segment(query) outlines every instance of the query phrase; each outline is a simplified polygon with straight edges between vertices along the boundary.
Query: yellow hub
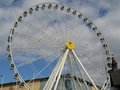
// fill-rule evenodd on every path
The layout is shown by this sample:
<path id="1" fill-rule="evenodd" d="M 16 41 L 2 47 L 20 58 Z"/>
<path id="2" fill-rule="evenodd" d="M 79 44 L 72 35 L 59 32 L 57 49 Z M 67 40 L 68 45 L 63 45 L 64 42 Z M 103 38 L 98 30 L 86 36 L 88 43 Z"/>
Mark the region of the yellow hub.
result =
<path id="1" fill-rule="evenodd" d="M 67 48 L 70 49 L 74 49 L 75 47 L 75 45 L 73 41 L 68 40 L 66 43 Z"/>

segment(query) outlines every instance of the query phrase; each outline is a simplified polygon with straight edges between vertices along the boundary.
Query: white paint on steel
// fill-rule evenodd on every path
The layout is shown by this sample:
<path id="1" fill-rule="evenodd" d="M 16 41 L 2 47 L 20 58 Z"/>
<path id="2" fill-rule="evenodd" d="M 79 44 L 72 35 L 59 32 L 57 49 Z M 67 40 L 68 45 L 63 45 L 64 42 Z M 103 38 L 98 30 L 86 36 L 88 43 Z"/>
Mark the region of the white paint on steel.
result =
<path id="1" fill-rule="evenodd" d="M 52 88 L 54 84 L 56 81 L 56 79 L 61 69 L 61 72 L 63 67 L 60 66 L 64 66 L 65 61 L 67 57 L 69 50 L 70 49 L 67 49 L 64 54 L 62 58 L 63 59 L 60 59 L 53 71 L 51 75 L 50 76 L 50 77 L 47 82 L 43 90 L 52 90 Z M 59 81 L 60 76 L 58 79 Z"/>
<path id="2" fill-rule="evenodd" d="M 79 63 L 86 74 L 92 83 L 96 90 L 98 90 L 98 89 L 91 77 L 90 77 L 88 73 L 81 62 L 80 59 L 79 59 L 73 49 L 72 52 L 74 56 Z"/>

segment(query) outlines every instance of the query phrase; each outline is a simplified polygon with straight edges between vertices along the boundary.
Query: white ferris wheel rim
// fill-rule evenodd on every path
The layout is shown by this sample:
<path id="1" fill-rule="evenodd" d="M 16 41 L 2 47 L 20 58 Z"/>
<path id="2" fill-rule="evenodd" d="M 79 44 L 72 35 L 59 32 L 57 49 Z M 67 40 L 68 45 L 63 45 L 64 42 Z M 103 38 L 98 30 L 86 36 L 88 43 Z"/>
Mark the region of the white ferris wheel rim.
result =
<path id="1" fill-rule="evenodd" d="M 102 44 L 104 49 L 106 53 L 107 58 L 106 61 L 107 63 L 105 64 L 109 66 L 107 66 L 107 70 L 111 69 L 111 68 L 108 64 L 112 63 L 111 62 L 111 56 L 112 58 L 110 50 L 106 41 L 102 34 L 98 29 L 94 23 L 93 25 L 93 22 L 87 17 L 80 12 L 75 9 L 71 8 L 68 7 L 57 3 L 41 3 L 43 4 L 39 4 L 31 7 L 25 11 L 24 12 L 18 19 L 15 23 L 13 27 L 10 31 L 10 35 L 8 37 L 8 45 L 7 49 L 8 53 L 8 59 L 10 60 L 11 64 L 12 67 L 13 65 L 13 69 L 16 75 L 16 73 L 17 73 L 19 77 L 16 79 L 19 79 L 21 83 L 22 81 L 28 89 L 29 87 L 25 82 L 21 75 L 20 74 L 18 70 L 18 66 L 16 66 L 16 65 L 13 58 L 12 48 L 15 48 L 13 47 L 12 46 L 12 39 L 14 38 L 13 36 L 15 32 L 15 31 L 22 19 L 23 18 L 27 17 L 28 13 L 29 15 L 31 14 L 36 10 L 37 12 L 37 8 L 39 10 L 40 8 L 43 9 L 47 7 L 47 8 L 51 9 L 51 8 L 56 10 L 58 9 L 66 13 L 66 12 L 69 13 L 74 14 L 72 15 L 78 17 L 76 18 L 81 18 L 86 26 L 87 24 L 89 28 L 89 29 L 93 31 L 93 33 L 95 33 Z M 108 84 L 110 83 L 109 80 L 106 80 L 105 85 L 106 83 Z M 64 36 L 63 34 L 63 40 L 65 37 L 69 37 L 68 36 Z M 49 33 L 44 33 L 47 35 L 49 35 Z M 59 20 L 60 20 L 59 16 L 57 16 Z M 69 33 L 70 35 L 73 31 Z M 55 39 L 53 35 L 52 40 L 53 38 Z M 62 30 L 61 30 L 62 32 L 64 31 Z M 107 79 L 109 78 L 107 77 L 106 77 Z M 68 33 L 67 30 L 66 32 Z M 103 86 L 105 87 L 104 84 Z M 57 41 L 59 41 L 58 39 Z M 28 61 L 27 63 L 29 63 Z M 26 24 L 27 26 L 27 23 Z M 20 65 L 19 66 L 20 68 Z"/>

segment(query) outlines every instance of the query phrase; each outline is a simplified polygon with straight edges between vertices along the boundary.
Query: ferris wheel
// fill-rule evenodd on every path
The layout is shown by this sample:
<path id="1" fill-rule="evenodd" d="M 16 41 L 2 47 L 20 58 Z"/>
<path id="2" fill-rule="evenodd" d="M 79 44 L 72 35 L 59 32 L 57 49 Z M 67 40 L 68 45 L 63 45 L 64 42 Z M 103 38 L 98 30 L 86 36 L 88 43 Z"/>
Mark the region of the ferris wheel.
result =
<path id="1" fill-rule="evenodd" d="M 7 49 L 8 53 L 8 59 L 10 62 L 10 69 L 14 71 L 14 78 L 18 83 L 19 85 L 24 86 L 29 90 L 33 90 L 29 85 L 28 83 L 32 82 L 35 78 L 39 78 L 43 80 L 45 82 L 44 77 L 49 77 L 43 88 L 43 90 L 53 90 L 51 89 L 57 90 L 58 85 L 59 83 L 64 83 L 64 79 L 63 82 L 60 81 L 61 78 L 65 79 L 68 74 L 72 77 L 77 77 L 76 81 L 79 83 L 81 81 L 78 79 L 82 79 L 83 83 L 85 84 L 85 88 L 84 88 L 80 85 L 81 89 L 79 90 L 89 90 L 87 86 L 87 82 L 89 82 L 94 86 L 96 90 L 98 90 L 98 86 L 102 89 L 100 90 L 105 90 L 109 87 L 110 83 L 110 79 L 108 73 L 107 73 L 111 68 L 111 64 L 112 62 L 111 57 L 112 57 L 107 43 L 105 39 L 100 31 L 97 27 L 92 21 L 92 20 L 77 10 L 73 8 L 68 7 L 58 3 L 42 3 L 31 7 L 23 12 L 18 18 L 13 27 L 11 28 L 10 33 L 8 37 L 8 45 Z M 73 82 L 72 85 L 73 90 L 77 90 L 78 89 L 74 89 L 75 85 L 73 79 L 70 80 Z M 27 79 L 31 80 L 29 82 L 25 82 L 25 80 L 29 80 Z"/>

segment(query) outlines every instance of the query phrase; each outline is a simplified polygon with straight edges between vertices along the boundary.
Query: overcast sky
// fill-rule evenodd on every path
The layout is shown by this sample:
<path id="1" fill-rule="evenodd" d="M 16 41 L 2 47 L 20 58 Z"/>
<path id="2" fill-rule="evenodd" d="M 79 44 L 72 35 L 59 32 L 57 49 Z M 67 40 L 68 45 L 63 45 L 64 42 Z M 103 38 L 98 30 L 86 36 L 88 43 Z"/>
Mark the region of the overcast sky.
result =
<path id="1" fill-rule="evenodd" d="M 12 80 L 12 73 L 9 69 L 9 63 L 7 60 L 6 56 L 7 38 L 9 34 L 10 29 L 13 25 L 17 17 L 25 10 L 31 6 L 38 4 L 42 2 L 48 2 L 52 1 L 53 2 L 57 2 L 62 3 L 68 6 L 73 7 L 82 12 L 93 20 L 93 21 L 99 28 L 108 42 L 108 46 L 109 45 L 112 52 L 114 54 L 117 61 L 120 67 L 120 47 L 120 4 L 119 6 L 120 1 L 118 0 L 0 0 L 0 73 L 4 75 L 6 78 L 5 82 L 8 82 Z M 1 77 L 0 79 L 1 81 Z"/>

